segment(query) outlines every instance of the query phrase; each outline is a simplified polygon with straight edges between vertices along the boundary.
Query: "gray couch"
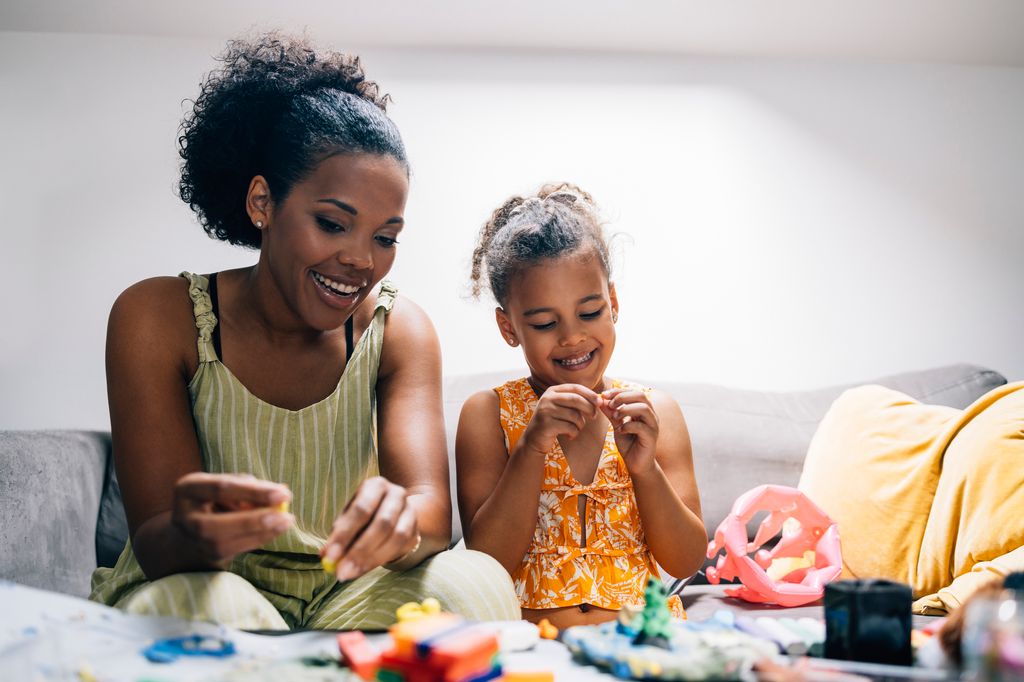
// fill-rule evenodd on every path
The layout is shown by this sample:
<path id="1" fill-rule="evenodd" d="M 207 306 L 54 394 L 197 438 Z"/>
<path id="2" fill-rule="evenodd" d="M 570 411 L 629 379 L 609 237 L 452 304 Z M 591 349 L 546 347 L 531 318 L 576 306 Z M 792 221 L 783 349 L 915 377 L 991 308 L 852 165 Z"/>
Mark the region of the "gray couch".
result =
<path id="1" fill-rule="evenodd" d="M 0 579 L 80 596 L 88 595 L 90 574 L 97 565 L 112 565 L 124 544 L 127 528 L 112 464 L 109 433 L 78 431 L 0 431 Z M 834 399 L 849 386 L 837 386 L 802 392 L 760 392 L 703 384 L 645 382 L 670 392 L 682 406 L 692 437 L 695 468 L 707 527 L 712 534 L 737 496 L 758 484 L 773 483 L 796 486 L 812 433 Z M 861 383 L 878 383 L 904 392 L 924 402 L 963 407 L 1007 380 L 997 372 L 972 365 L 956 365 L 929 370 L 905 373 Z M 500 384 L 508 374 L 476 374 L 445 379 L 445 417 L 450 451 L 461 405 L 472 392 Z M 462 536 L 457 511 L 453 523 L 454 540 Z"/>

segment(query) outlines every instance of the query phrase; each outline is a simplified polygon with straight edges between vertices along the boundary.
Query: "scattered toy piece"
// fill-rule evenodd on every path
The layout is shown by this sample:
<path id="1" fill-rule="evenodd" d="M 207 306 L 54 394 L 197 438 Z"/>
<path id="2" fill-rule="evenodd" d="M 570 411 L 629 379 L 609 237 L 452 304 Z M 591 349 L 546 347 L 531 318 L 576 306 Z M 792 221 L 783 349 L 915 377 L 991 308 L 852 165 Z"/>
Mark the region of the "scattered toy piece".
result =
<path id="1" fill-rule="evenodd" d="M 499 677 L 502 673 L 498 640 L 495 633 L 451 613 L 442 613 L 398 622 L 389 629 L 394 646 L 382 654 L 377 679 L 398 682 L 481 682 Z"/>
<path id="2" fill-rule="evenodd" d="M 539 631 L 539 636 L 543 639 L 554 640 L 558 638 L 559 631 L 558 628 L 551 624 L 549 620 L 543 617 L 537 624 Z"/>
<path id="3" fill-rule="evenodd" d="M 669 650 L 672 633 L 672 621 L 671 612 L 668 606 L 665 587 L 659 579 L 651 576 L 645 589 L 645 604 L 642 611 L 633 621 L 633 626 L 637 633 L 634 639 L 635 644 L 645 644 Z"/>
<path id="4" fill-rule="evenodd" d="M 427 616 L 436 615 L 441 613 L 441 606 L 438 600 L 430 596 L 421 603 L 415 602 L 408 602 L 399 607 L 396 611 L 396 617 L 399 622 L 404 622 L 419 619 Z"/>
<path id="5" fill-rule="evenodd" d="M 502 682 L 554 682 L 554 673 L 549 671 L 506 671 L 501 679 Z"/>
<path id="6" fill-rule="evenodd" d="M 535 647 L 540 638 L 539 629 L 536 624 L 523 620 L 513 621 L 491 621 L 479 623 L 479 627 L 486 629 L 497 634 L 501 652 L 517 652 L 529 650 Z"/>
<path id="7" fill-rule="evenodd" d="M 380 666 L 381 654 L 368 640 L 361 631 L 341 632 L 337 636 L 338 646 L 346 664 L 360 677 L 365 680 L 373 680 Z"/>
<path id="8" fill-rule="evenodd" d="M 182 656 L 207 656 L 220 658 L 230 656 L 236 653 L 235 645 L 230 641 L 215 637 L 195 635 L 185 637 L 164 639 L 158 640 L 148 647 L 142 650 L 142 654 L 150 661 L 156 663 L 170 663 Z"/>

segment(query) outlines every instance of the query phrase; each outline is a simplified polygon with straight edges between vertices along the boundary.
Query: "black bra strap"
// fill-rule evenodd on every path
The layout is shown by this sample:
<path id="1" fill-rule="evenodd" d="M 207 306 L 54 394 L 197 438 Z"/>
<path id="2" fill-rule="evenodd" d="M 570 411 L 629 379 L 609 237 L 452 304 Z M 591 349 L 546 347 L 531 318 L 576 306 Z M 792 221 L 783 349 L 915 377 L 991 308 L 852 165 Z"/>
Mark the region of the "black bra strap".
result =
<path id="1" fill-rule="evenodd" d="M 221 342 L 219 318 L 219 311 L 216 280 L 218 273 L 214 273 L 208 276 L 209 283 L 208 290 L 210 296 L 213 314 L 216 319 L 216 322 L 212 332 L 212 341 L 216 355 L 219 360 L 223 361 Z"/>
<path id="2" fill-rule="evenodd" d="M 354 323 L 353 318 L 351 315 L 347 320 L 345 324 L 346 357 L 346 366 L 352 355 L 354 342 Z"/>

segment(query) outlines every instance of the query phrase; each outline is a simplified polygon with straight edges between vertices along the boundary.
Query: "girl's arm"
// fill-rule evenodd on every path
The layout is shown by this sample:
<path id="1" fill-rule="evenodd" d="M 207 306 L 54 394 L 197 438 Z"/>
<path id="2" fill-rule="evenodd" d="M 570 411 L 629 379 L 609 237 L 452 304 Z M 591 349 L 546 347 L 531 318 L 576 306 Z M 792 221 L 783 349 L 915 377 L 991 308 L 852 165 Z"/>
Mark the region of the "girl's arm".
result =
<path id="1" fill-rule="evenodd" d="M 683 414 L 674 399 L 663 391 L 651 391 L 647 394 L 640 392 L 620 392 L 611 404 L 622 408 L 622 416 L 628 413 L 632 422 L 619 429 L 635 435 L 634 452 L 624 455 L 631 476 L 646 539 L 658 563 L 674 577 L 689 576 L 699 569 L 706 553 L 707 535 L 701 516 L 700 500 L 694 474 L 690 441 Z M 654 458 L 650 457 L 647 445 L 654 445 Z"/>
<path id="2" fill-rule="evenodd" d="M 597 414 L 597 394 L 583 386 L 567 384 L 549 387 L 539 399 L 534 415 L 510 454 L 506 450 L 504 434 L 499 421 L 499 401 L 494 391 L 483 391 L 472 396 L 463 407 L 458 428 L 456 448 L 459 505 L 468 548 L 489 553 L 511 573 L 518 567 L 530 545 L 537 522 L 540 490 L 543 479 L 545 456 L 558 436 L 574 438 L 588 420 Z"/>
<path id="3" fill-rule="evenodd" d="M 467 548 L 488 553 L 501 563 L 510 574 L 519 566 L 530 545 L 537 522 L 539 499 L 544 470 L 544 454 L 526 451 L 521 438 L 511 455 L 507 452 L 499 419 L 499 402 L 496 394 L 489 390 L 476 393 L 467 400 L 461 412 L 456 439 L 457 485 L 459 507 Z"/>
<path id="4" fill-rule="evenodd" d="M 262 545 L 289 527 L 293 517 L 267 509 L 292 497 L 284 486 L 237 476 L 217 476 L 201 473 L 201 459 L 193 422 L 187 386 L 198 365 L 195 325 L 185 279 L 165 277 L 142 281 L 119 295 L 109 317 L 106 352 L 107 383 L 114 457 L 135 556 L 150 581 L 177 572 L 220 569 L 236 554 Z"/>
<path id="5" fill-rule="evenodd" d="M 447 548 L 451 537 L 451 504 L 441 391 L 441 353 L 436 333 L 427 315 L 416 304 L 400 296 L 387 318 L 380 368 L 376 387 L 380 476 L 364 481 L 335 522 L 335 528 L 324 550 L 324 557 L 341 560 L 335 572 L 340 580 L 351 579 L 381 565 L 397 570 L 413 567 L 427 557 Z"/>

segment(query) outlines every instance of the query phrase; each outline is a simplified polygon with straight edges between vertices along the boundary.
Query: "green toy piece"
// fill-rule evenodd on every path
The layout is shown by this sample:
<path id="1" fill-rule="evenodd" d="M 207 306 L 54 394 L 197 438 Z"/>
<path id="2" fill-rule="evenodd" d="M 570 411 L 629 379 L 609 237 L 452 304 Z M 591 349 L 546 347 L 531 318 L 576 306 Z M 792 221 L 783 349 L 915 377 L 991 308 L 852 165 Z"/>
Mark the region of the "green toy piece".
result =
<path id="1" fill-rule="evenodd" d="M 670 649 L 670 642 L 672 638 L 671 612 L 667 604 L 668 599 L 665 588 L 660 580 L 651 576 L 645 588 L 645 604 L 642 612 L 637 616 L 632 625 L 638 632 L 633 643 L 638 645 L 642 644 Z"/>

